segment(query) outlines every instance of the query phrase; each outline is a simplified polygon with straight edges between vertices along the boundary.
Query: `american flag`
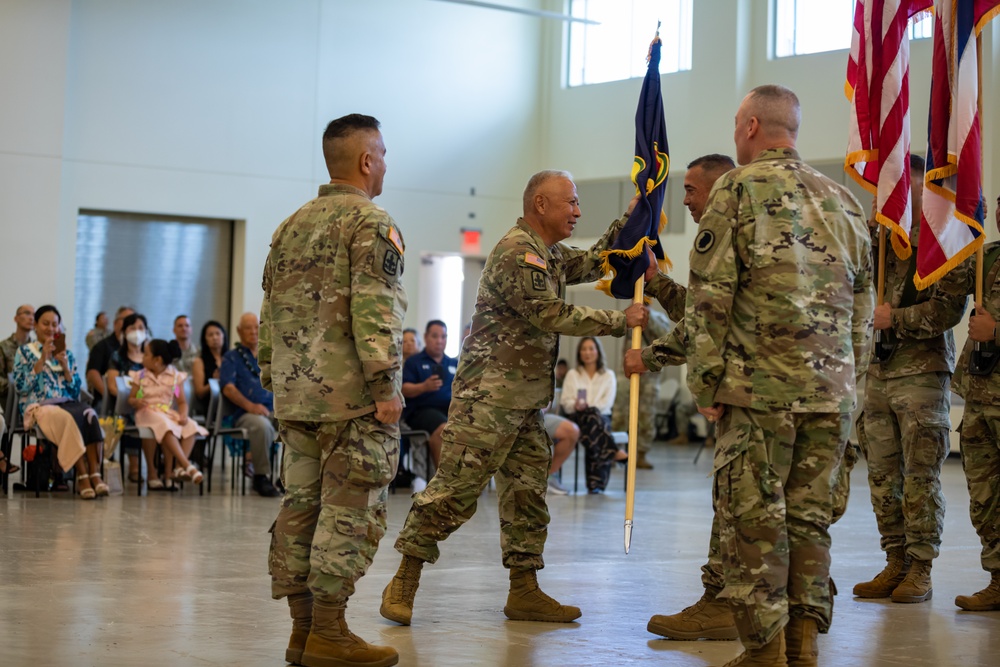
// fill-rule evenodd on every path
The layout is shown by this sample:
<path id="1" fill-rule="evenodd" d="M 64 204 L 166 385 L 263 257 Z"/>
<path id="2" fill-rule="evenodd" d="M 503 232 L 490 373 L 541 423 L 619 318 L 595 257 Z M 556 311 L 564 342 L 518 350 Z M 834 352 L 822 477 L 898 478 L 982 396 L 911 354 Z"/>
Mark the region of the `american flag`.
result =
<path id="1" fill-rule="evenodd" d="M 914 15 L 931 7 L 933 0 L 856 0 L 853 36 L 845 92 L 852 106 L 845 171 L 863 187 L 876 196 L 876 220 L 892 232 L 892 245 L 897 255 L 904 259 L 911 255 L 910 239 L 911 215 L 909 154 L 910 150 L 909 95 L 909 49 L 906 24 Z"/>
<path id="2" fill-rule="evenodd" d="M 982 142 L 979 103 L 979 75 L 981 66 L 975 40 L 985 25 L 1000 12 L 1000 3 L 996 0 L 939 0 L 935 13 L 933 66 L 928 128 L 928 148 L 915 285 L 921 289 L 928 287 L 982 246 L 985 209 L 982 194 Z"/>

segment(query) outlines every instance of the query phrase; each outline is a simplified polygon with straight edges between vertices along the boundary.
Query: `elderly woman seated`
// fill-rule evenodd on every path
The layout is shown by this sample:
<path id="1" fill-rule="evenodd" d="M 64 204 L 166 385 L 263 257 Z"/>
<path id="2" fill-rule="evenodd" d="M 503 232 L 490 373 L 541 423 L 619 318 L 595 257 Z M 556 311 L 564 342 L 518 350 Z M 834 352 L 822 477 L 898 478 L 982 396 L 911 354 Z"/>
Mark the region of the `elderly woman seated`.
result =
<path id="1" fill-rule="evenodd" d="M 37 423 L 47 439 L 57 447 L 60 466 L 64 469 L 75 467 L 77 475 L 77 488 L 81 498 L 88 499 L 108 495 L 108 485 L 101 479 L 100 465 L 103 434 L 97 415 L 91 406 L 80 401 L 81 380 L 72 351 L 66 349 L 60 313 L 54 306 L 44 305 L 35 312 L 35 331 L 37 340 L 20 347 L 15 356 L 13 379 L 19 395 L 19 408 L 24 415 L 26 425 Z"/>

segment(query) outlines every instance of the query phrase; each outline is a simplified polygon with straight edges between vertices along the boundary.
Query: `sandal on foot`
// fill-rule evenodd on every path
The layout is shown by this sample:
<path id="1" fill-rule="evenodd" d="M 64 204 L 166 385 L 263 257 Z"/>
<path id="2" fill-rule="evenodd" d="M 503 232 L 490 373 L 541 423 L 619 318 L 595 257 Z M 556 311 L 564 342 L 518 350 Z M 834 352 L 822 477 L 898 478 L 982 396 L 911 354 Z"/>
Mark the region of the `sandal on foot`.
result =
<path id="1" fill-rule="evenodd" d="M 178 481 L 182 482 L 191 481 L 191 478 L 186 468 L 176 467 L 173 471 L 173 478 Z"/>
<path id="2" fill-rule="evenodd" d="M 0 452 L 0 474 L 10 475 L 20 471 L 20 466 L 11 463 L 3 452 Z"/>
<path id="3" fill-rule="evenodd" d="M 161 479 L 157 478 L 153 478 L 147 481 L 147 486 L 149 490 L 162 490 L 165 488 L 164 483 Z"/>
<path id="4" fill-rule="evenodd" d="M 89 487 L 79 489 L 80 498 L 86 500 L 93 499 L 97 496 L 95 490 L 89 486 L 90 476 L 85 474 L 77 476 L 77 483 L 79 487 L 81 482 L 87 482 Z"/>
<path id="5" fill-rule="evenodd" d="M 200 471 L 192 464 L 184 471 L 184 475 L 194 484 L 201 484 L 203 480 L 203 473 Z"/>
<path id="6" fill-rule="evenodd" d="M 97 472 L 90 475 L 91 480 L 92 479 L 96 478 L 96 482 L 92 481 L 92 485 L 95 492 L 96 496 L 109 496 L 109 486 L 101 479 L 101 473 Z"/>

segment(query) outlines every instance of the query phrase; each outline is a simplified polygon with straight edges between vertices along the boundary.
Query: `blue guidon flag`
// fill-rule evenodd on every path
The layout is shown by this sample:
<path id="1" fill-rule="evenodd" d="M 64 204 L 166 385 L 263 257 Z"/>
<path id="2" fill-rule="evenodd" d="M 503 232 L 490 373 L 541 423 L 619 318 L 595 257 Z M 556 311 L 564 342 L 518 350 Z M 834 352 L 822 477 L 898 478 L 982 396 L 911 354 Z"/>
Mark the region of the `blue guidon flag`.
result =
<path id="1" fill-rule="evenodd" d="M 641 279 L 649 264 L 649 259 L 644 247 L 650 246 L 661 268 L 671 266 L 659 242 L 659 234 L 666 225 L 666 217 L 662 210 L 665 196 L 669 162 L 668 148 L 662 101 L 659 68 L 661 43 L 658 30 L 647 55 L 647 69 L 640 94 L 636 116 L 635 155 L 631 177 L 640 199 L 610 250 L 602 254 L 605 272 L 613 274 L 611 279 L 599 281 L 598 288 L 619 299 L 633 299 L 635 282 Z"/>

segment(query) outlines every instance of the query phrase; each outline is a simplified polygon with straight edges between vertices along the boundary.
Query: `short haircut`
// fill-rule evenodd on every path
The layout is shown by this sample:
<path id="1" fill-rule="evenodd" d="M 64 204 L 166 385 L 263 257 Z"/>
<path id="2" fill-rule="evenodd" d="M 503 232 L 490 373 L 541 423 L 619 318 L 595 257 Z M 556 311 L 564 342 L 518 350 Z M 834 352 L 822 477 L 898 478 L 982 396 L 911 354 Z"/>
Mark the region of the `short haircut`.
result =
<path id="1" fill-rule="evenodd" d="M 358 132 L 378 132 L 381 124 L 377 119 L 371 116 L 360 114 L 350 114 L 331 121 L 327 126 L 323 134 L 322 147 L 325 160 L 328 167 L 339 164 L 352 156 L 341 154 L 345 147 L 343 140 Z"/>
<path id="2" fill-rule="evenodd" d="M 115 319 L 119 319 L 124 312 L 128 311 L 135 312 L 135 309 L 130 306 L 123 305 L 118 307 L 115 314 Z"/>
<path id="3" fill-rule="evenodd" d="M 188 315 L 184 314 L 183 314 L 176 316 L 173 322 L 174 322 L 175 325 L 180 319 L 190 319 Z"/>
<path id="4" fill-rule="evenodd" d="M 711 175 L 716 174 L 717 176 L 723 173 L 735 168 L 735 163 L 731 157 L 723 154 L 709 154 L 697 158 L 687 165 L 687 169 L 700 168 L 707 174 Z"/>
<path id="5" fill-rule="evenodd" d="M 436 319 L 434 320 L 429 320 L 425 328 L 425 335 L 429 332 L 431 327 L 436 325 L 442 327 L 447 333 L 447 327 L 446 323 L 441 320 Z"/>
<path id="6" fill-rule="evenodd" d="M 415 337 L 418 333 L 416 329 L 412 327 L 406 327 L 408 328 L 404 328 L 402 332 L 403 334 L 410 333 L 414 334 Z"/>
<path id="7" fill-rule="evenodd" d="M 544 183 L 555 178 L 564 178 L 572 181 L 573 177 L 568 171 L 560 170 L 544 170 L 532 175 L 527 184 L 523 194 L 523 212 L 526 213 L 532 208 L 534 198 L 538 191 Z"/>
<path id="8" fill-rule="evenodd" d="M 756 117 L 766 131 L 773 127 L 778 127 L 793 135 L 797 135 L 801 118 L 801 110 L 799 101 L 795 93 L 786 87 L 775 84 L 766 84 L 755 88 L 750 91 L 748 98 L 750 114 Z"/>
<path id="9" fill-rule="evenodd" d="M 922 174 L 925 172 L 926 166 L 925 160 L 920 154 L 910 153 L 909 165 L 911 170 L 920 172 Z"/>

